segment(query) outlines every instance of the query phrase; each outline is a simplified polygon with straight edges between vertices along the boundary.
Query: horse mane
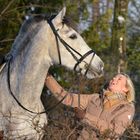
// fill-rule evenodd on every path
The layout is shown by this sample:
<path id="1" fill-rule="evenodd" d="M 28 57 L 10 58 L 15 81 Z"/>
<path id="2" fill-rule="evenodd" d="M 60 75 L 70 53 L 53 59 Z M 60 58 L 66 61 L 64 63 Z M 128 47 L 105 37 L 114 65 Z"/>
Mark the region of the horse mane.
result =
<path id="1" fill-rule="evenodd" d="M 25 46 L 26 48 L 26 44 L 28 44 L 30 40 L 34 37 L 39 30 L 41 26 L 41 22 L 45 19 L 44 18 L 43 16 L 32 16 L 34 17 L 29 17 L 29 19 L 24 20 L 23 24 L 22 24 L 18 34 L 12 46 L 11 50 L 9 54 L 13 56 L 15 56 L 17 53 L 22 51 L 22 48 L 23 50 Z"/>
<path id="2" fill-rule="evenodd" d="M 30 30 L 30 32 L 34 30 L 35 27 L 36 29 L 36 25 L 38 25 L 41 21 L 49 19 L 52 20 L 54 17 L 55 19 L 56 14 L 52 15 L 42 14 L 38 14 L 40 15 L 35 15 L 24 21 L 22 27 L 21 25 L 21 29 L 19 33 L 21 35 L 22 35 L 28 31 L 29 32 Z M 62 23 L 67 25 L 68 26 L 73 28 L 76 29 L 76 25 L 75 24 L 71 19 L 70 17 L 66 17 L 66 15 L 63 19 Z M 20 36 L 19 37 L 20 39 Z"/>
<path id="3" fill-rule="evenodd" d="M 75 22 L 70 18 L 72 17 L 67 16 L 66 15 L 63 19 L 62 23 L 67 25 L 67 26 L 71 27 L 75 30 L 77 31 L 77 26 Z"/>
<path id="4" fill-rule="evenodd" d="M 57 15 L 52 15 L 52 16 L 44 14 L 39 14 L 41 15 L 35 15 L 28 18 L 30 19 L 26 19 L 21 26 L 20 30 L 12 46 L 10 53 L 7 55 L 11 54 L 9 55 L 15 56 L 18 54 L 16 53 L 21 53 L 24 48 L 25 46 L 26 48 L 26 44 L 28 44 L 30 40 L 34 37 L 41 27 L 42 20 L 43 21 L 48 19 L 52 20 Z M 63 18 L 62 24 L 66 24 L 66 25 L 75 29 L 76 31 L 76 28 L 74 27 L 76 27 L 72 21 L 69 17 L 64 17 L 64 20 Z"/>

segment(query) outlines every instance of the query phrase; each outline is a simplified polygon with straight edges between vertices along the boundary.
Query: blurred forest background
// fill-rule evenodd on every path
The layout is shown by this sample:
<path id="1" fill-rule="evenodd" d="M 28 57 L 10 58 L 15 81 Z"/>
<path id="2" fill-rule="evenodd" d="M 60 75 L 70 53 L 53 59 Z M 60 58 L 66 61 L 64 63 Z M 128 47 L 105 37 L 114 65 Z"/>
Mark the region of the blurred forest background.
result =
<path id="1" fill-rule="evenodd" d="M 32 15 L 44 13 L 51 14 L 58 13 L 65 5 L 67 8 L 67 15 L 75 24 L 77 29 L 90 47 L 101 57 L 105 64 L 105 75 L 99 79 L 93 80 L 89 80 L 59 66 L 51 67 L 50 71 L 61 84 L 65 89 L 74 91 L 87 92 L 93 93 L 94 92 L 98 92 L 104 83 L 109 80 L 112 76 L 118 72 L 124 72 L 128 74 L 132 79 L 134 83 L 136 92 L 136 112 L 135 119 L 137 126 L 135 127 L 140 127 L 140 0 L 0 0 L 0 55 L 6 55 L 9 51 L 15 38 L 19 31 L 21 25 L 25 19 Z M 137 130 L 136 134 L 132 133 L 136 136 L 132 139 L 138 139 L 139 133 L 138 135 L 139 129 L 136 128 Z M 47 96 L 46 94 L 42 97 L 49 98 L 49 93 Z M 48 91 L 44 87 L 44 92 Z M 47 128 L 50 132 L 52 129 Z M 62 132 L 63 134 L 64 128 Z"/>

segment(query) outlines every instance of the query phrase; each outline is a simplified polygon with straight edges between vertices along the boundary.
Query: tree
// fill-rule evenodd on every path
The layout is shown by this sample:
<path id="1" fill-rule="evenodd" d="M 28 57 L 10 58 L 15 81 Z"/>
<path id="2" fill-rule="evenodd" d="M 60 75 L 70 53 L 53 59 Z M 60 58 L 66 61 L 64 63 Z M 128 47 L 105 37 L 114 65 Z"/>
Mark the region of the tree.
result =
<path id="1" fill-rule="evenodd" d="M 127 67 L 126 54 L 126 22 L 127 16 L 128 4 L 129 0 L 115 0 L 114 11 L 114 17 L 112 29 L 112 36 L 111 47 L 112 57 L 113 63 L 115 67 L 114 66 L 114 71 L 121 72 L 125 72 Z M 117 69 L 116 71 L 116 67 L 117 65 Z"/>
<path id="2" fill-rule="evenodd" d="M 109 47 L 110 43 L 110 22 L 112 15 L 112 9 L 108 4 L 108 0 L 104 1 L 97 0 L 95 1 L 93 0 L 92 3 L 92 20 L 90 22 L 89 28 L 88 28 L 83 32 L 83 36 L 87 39 L 86 40 L 90 47 L 94 49 L 98 54 L 102 54 L 103 56 L 103 52 Z M 112 0 L 109 2 L 112 3 Z"/>
<path id="3" fill-rule="evenodd" d="M 136 94 L 138 98 L 137 99 L 137 105 L 139 109 L 140 93 L 140 75 L 140 7 L 140 1 L 135 0 L 131 0 L 129 7 L 129 13 L 128 17 L 129 17 L 127 30 L 128 38 L 128 45 L 129 47 L 127 48 L 128 64 L 128 70 L 131 76 L 132 77 L 135 84 Z"/>

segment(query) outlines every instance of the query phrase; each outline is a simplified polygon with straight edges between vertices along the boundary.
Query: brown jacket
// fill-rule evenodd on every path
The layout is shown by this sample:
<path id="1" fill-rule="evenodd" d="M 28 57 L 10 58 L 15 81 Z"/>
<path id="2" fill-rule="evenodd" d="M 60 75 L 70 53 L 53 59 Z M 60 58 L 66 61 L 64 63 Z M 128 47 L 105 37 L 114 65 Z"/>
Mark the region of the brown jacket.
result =
<path id="1" fill-rule="evenodd" d="M 84 110 L 86 112 L 84 117 L 82 121 L 88 124 L 94 128 L 99 130 L 102 134 L 108 130 L 110 131 L 110 136 L 112 136 L 114 135 L 118 137 L 118 136 L 122 135 L 125 130 L 131 123 L 133 119 L 135 110 L 133 103 L 129 103 L 129 102 L 125 100 L 121 100 L 115 104 L 108 108 L 105 108 L 103 104 L 102 105 L 102 101 L 99 97 L 99 94 L 92 94 L 88 95 L 82 94 L 80 96 L 80 108 Z M 79 107 L 78 102 L 78 96 L 79 95 L 66 92 L 54 79 L 54 78 L 50 76 L 46 81 L 46 85 L 50 90 L 56 97 L 59 101 L 60 100 L 65 96 L 66 96 L 64 100 L 63 99 L 63 104 L 65 104 L 74 107 Z M 89 138 L 85 139 L 88 140 L 88 139 Z"/>
<path id="2" fill-rule="evenodd" d="M 100 130 L 101 133 L 104 133 L 109 130 L 111 134 L 111 136 L 114 136 L 115 134 L 115 137 L 122 135 L 125 130 L 131 123 L 133 119 L 135 110 L 133 103 L 128 103 L 128 102 L 123 100 L 119 102 L 113 106 L 107 109 L 102 106 L 102 104 L 101 99 L 100 99 L 98 94 L 93 94 L 87 106 L 85 118 L 82 120 L 97 129 Z"/>

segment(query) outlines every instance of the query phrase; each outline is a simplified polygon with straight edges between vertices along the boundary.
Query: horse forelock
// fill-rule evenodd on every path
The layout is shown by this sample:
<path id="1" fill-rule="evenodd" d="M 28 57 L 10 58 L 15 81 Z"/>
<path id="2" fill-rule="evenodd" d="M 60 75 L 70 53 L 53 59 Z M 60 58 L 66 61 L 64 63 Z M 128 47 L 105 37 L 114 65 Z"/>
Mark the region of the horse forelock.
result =
<path id="1" fill-rule="evenodd" d="M 67 26 L 71 27 L 76 30 L 77 30 L 77 26 L 75 22 L 68 16 L 64 16 L 63 21 L 62 19 L 62 23 L 67 25 Z"/>

